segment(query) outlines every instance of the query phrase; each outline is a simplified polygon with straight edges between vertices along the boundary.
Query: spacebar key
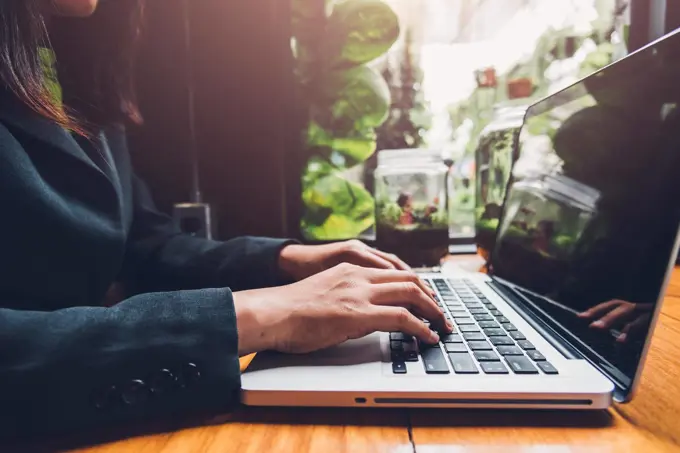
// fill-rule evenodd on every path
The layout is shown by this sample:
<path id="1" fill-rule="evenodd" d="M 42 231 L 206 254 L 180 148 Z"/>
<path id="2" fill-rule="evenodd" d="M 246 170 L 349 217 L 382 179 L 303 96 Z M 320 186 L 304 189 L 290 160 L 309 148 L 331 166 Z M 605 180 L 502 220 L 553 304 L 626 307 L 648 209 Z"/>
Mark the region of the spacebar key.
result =
<path id="1" fill-rule="evenodd" d="M 421 356 L 424 364 L 425 370 L 427 374 L 447 374 L 450 372 L 444 356 L 438 345 L 421 348 Z"/>
<path id="2" fill-rule="evenodd" d="M 450 353 L 449 358 L 451 361 L 454 371 L 458 374 L 478 374 L 479 372 L 470 354 L 466 353 Z"/>

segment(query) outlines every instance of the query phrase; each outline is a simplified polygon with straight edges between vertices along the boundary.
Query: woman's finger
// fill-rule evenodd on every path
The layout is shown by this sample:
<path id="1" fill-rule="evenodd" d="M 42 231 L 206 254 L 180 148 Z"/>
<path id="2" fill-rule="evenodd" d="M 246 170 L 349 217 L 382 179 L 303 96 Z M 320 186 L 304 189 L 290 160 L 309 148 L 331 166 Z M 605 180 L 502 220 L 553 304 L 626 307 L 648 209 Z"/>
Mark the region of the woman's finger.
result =
<path id="1" fill-rule="evenodd" d="M 635 308 L 634 304 L 627 304 L 625 305 L 621 305 L 611 311 L 595 322 L 591 323 L 592 327 L 607 329 L 617 324 L 620 324 L 625 322 L 634 314 Z"/>
<path id="2" fill-rule="evenodd" d="M 383 269 L 391 270 L 396 269 L 395 265 L 379 256 L 366 249 L 362 249 L 358 250 L 352 250 L 346 253 L 346 254 L 343 258 L 345 261 L 355 265 L 368 268 Z"/>
<path id="3" fill-rule="evenodd" d="M 446 319 L 444 314 L 433 300 L 424 293 L 421 288 L 412 282 L 399 282 L 397 283 L 388 283 L 372 285 L 370 289 L 370 302 L 375 305 L 383 306 L 404 307 L 430 321 L 434 326 L 447 332 L 451 332 L 453 327 Z"/>
<path id="4" fill-rule="evenodd" d="M 369 281 L 369 282 L 377 284 L 384 283 L 410 282 L 416 284 L 423 292 L 431 297 L 434 297 L 435 293 L 418 275 L 411 271 L 395 270 L 372 270 L 366 275 Z"/>
<path id="5" fill-rule="evenodd" d="M 633 321 L 627 324 L 622 330 L 617 340 L 617 341 L 622 343 L 626 342 L 631 334 L 637 334 L 643 329 L 650 318 L 647 314 L 640 316 Z"/>
<path id="6" fill-rule="evenodd" d="M 616 300 L 612 300 L 597 305 L 579 314 L 579 317 L 587 319 L 598 317 L 620 305 L 624 301 Z"/>
<path id="7" fill-rule="evenodd" d="M 379 256 L 394 265 L 396 269 L 407 271 L 411 271 L 411 267 L 395 255 L 393 254 L 387 253 L 375 248 L 369 248 L 369 251 Z"/>
<path id="8" fill-rule="evenodd" d="M 400 307 L 374 306 L 372 310 L 362 316 L 362 320 L 364 331 L 369 333 L 377 331 L 386 332 L 400 332 L 415 337 L 421 341 L 430 344 L 436 344 L 439 340 L 439 336 L 424 323 L 415 316 L 406 308 Z"/>

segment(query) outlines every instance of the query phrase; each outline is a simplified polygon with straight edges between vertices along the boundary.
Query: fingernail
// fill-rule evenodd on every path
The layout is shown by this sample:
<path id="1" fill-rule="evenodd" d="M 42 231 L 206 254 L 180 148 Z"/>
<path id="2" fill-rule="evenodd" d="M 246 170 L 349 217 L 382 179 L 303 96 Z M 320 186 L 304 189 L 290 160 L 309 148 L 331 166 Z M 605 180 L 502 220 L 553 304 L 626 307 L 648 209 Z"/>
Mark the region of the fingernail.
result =
<path id="1" fill-rule="evenodd" d="M 436 343 L 439 342 L 439 336 L 436 332 L 432 331 L 430 331 L 430 335 L 429 339 L 432 343 Z"/>
<path id="2" fill-rule="evenodd" d="M 625 342 L 627 339 L 627 334 L 623 333 L 624 334 L 620 334 L 617 339 L 618 342 Z"/>
<path id="3" fill-rule="evenodd" d="M 596 321 L 592 323 L 591 322 L 591 327 L 603 328 L 604 327 L 604 323 L 601 321 Z"/>

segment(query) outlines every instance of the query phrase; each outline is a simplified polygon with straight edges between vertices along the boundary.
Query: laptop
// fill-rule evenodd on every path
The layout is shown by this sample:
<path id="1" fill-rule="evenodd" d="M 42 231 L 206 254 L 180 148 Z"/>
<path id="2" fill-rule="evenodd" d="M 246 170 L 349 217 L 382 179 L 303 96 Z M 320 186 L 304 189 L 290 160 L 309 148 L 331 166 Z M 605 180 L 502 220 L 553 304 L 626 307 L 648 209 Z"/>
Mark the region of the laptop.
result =
<path id="1" fill-rule="evenodd" d="M 422 277 L 437 293 L 437 304 L 455 326 L 455 333 L 442 335 L 439 345 L 422 345 L 400 332 L 376 333 L 332 348 L 305 355 L 259 353 L 242 376 L 242 400 L 246 405 L 265 406 L 455 407 L 572 409 L 605 409 L 614 401 L 629 402 L 640 378 L 646 354 L 677 253 L 680 236 L 680 32 L 675 32 L 530 107 L 517 140 L 514 161 L 487 273 L 423 272 Z"/>

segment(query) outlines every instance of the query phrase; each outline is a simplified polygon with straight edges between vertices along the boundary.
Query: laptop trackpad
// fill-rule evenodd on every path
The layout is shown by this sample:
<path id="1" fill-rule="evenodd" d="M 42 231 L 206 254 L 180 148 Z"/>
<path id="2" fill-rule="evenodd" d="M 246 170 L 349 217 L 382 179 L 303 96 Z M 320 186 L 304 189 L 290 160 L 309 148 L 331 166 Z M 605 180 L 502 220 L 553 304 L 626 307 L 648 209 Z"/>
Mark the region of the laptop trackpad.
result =
<path id="1" fill-rule="evenodd" d="M 258 353 L 255 359 L 246 371 L 253 371 L 287 367 L 337 366 L 343 367 L 383 361 L 380 345 L 380 333 L 375 333 L 363 338 L 355 340 L 350 340 L 340 345 L 308 354 L 296 355 L 271 352 Z"/>

